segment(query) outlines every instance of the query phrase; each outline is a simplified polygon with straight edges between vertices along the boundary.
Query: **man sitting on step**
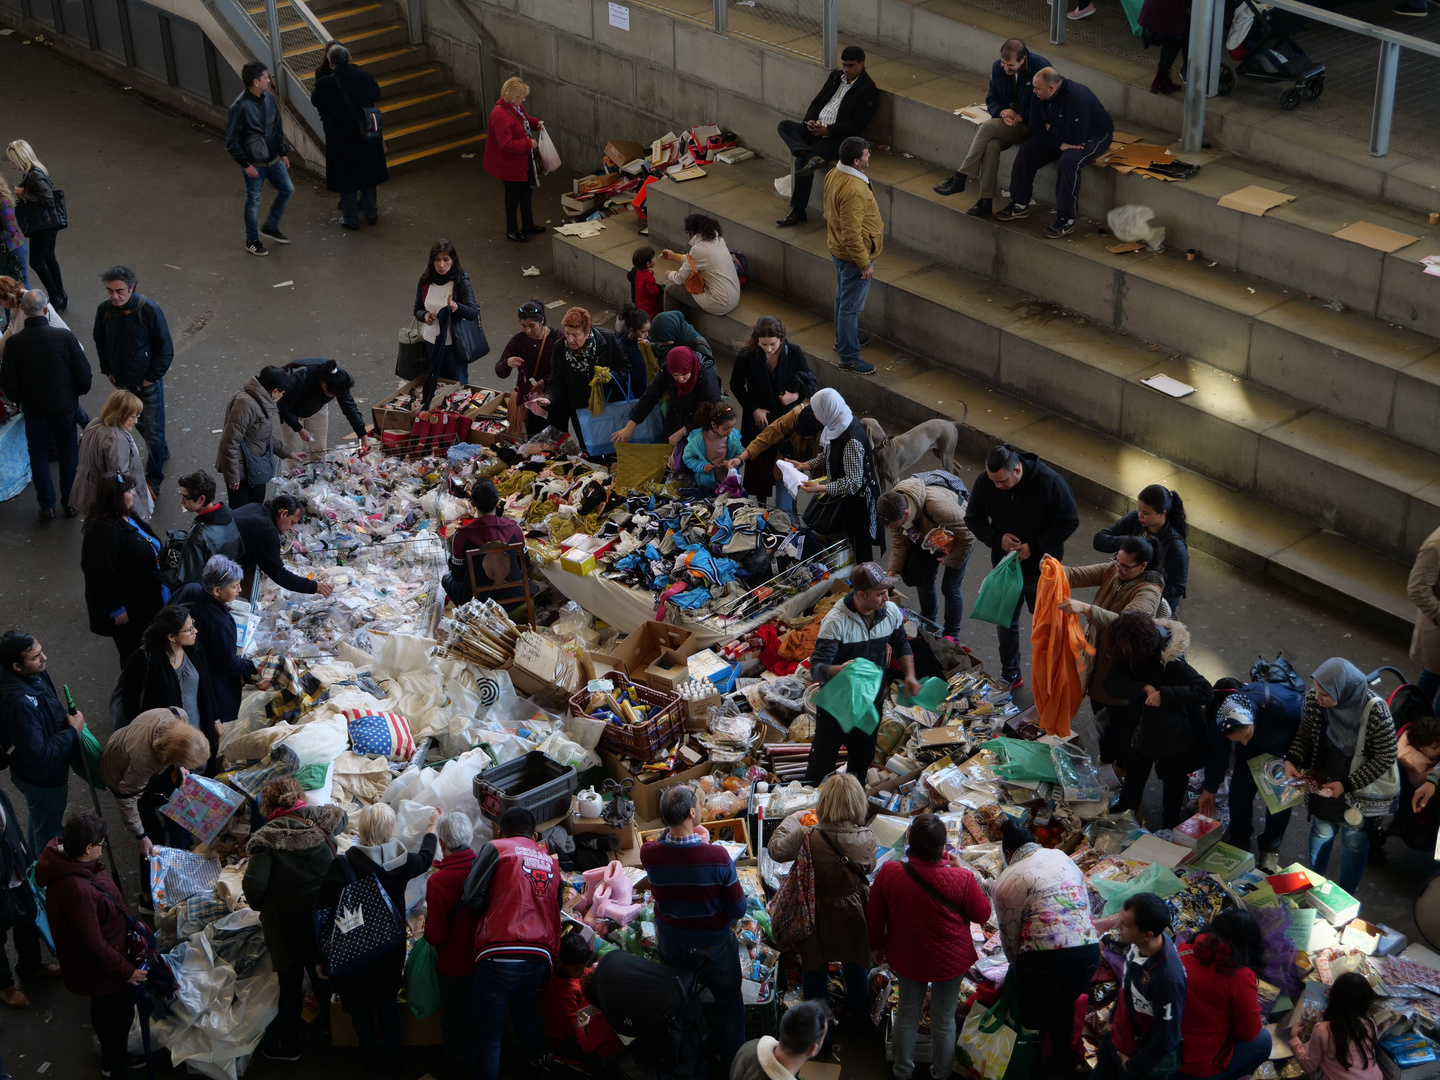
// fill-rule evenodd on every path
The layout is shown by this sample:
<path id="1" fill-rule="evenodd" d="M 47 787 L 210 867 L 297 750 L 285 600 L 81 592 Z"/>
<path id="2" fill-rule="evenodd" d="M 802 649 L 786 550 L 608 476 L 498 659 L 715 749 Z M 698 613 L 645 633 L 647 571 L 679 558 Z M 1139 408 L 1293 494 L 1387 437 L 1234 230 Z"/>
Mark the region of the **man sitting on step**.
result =
<path id="1" fill-rule="evenodd" d="M 837 160 L 840 143 L 849 137 L 862 135 L 878 108 L 878 89 L 865 70 L 865 53 L 860 47 L 851 45 L 842 50 L 840 70 L 832 71 L 800 122 L 789 120 L 780 122 L 776 131 L 794 156 L 789 214 L 776 222 L 781 228 L 796 225 L 807 221 L 806 208 L 810 197 L 815 170 L 827 161 Z"/>
<path id="2" fill-rule="evenodd" d="M 1011 203 L 994 217 L 1004 222 L 1028 216 L 1035 174 L 1045 165 L 1058 160 L 1056 221 L 1044 231 L 1047 237 L 1060 238 L 1072 232 L 1077 218 L 1081 169 L 1097 155 L 1109 149 L 1115 131 L 1112 119 L 1091 90 L 1062 76 L 1048 66 L 1036 73 L 1032 81 L 1034 91 L 1029 118 L 1030 135 L 1020 148 L 1013 163 L 1010 184 Z"/>
<path id="3" fill-rule="evenodd" d="M 980 181 L 979 199 L 965 214 L 985 219 L 991 215 L 997 191 L 1000 156 L 1006 148 L 1021 145 L 1029 136 L 1030 130 L 1027 120 L 1033 95 L 1032 78 L 1036 72 L 1049 66 L 1049 60 L 1030 51 L 1019 38 L 1010 38 L 1002 45 L 999 58 L 993 64 L 985 105 L 991 118 L 978 126 L 968 153 L 956 173 L 932 189 L 943 197 L 962 193 L 969 178 L 978 177 Z"/>

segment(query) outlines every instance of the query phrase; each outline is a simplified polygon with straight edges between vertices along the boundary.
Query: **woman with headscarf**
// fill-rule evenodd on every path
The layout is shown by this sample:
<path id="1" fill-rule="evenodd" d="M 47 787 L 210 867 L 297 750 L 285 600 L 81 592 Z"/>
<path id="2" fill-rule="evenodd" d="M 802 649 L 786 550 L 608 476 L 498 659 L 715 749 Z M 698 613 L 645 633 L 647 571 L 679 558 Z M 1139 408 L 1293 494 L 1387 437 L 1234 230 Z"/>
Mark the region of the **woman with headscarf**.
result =
<path id="1" fill-rule="evenodd" d="M 684 313 L 679 311 L 665 311 L 652 319 L 648 340 L 659 361 L 663 362 L 670 349 L 679 346 L 687 347 L 696 354 L 713 360 L 714 352 L 708 340 L 695 329 L 687 320 Z"/>
<path id="2" fill-rule="evenodd" d="M 1339 887 L 1353 896 L 1368 860 L 1370 829 L 1389 809 L 1400 788 L 1394 723 L 1385 701 L 1370 690 L 1365 675 L 1349 661 L 1333 656 L 1312 673 L 1312 687 L 1305 697 L 1299 729 L 1285 757 L 1285 773 L 1292 778 L 1303 774 L 1319 788 L 1307 796 L 1312 821 L 1309 840 L 1310 868 L 1319 874 L 1325 874 L 1337 833 L 1342 847 Z"/>
<path id="3" fill-rule="evenodd" d="M 673 346 L 665 356 L 663 366 L 644 394 L 631 409 L 628 423 L 614 434 L 613 440 L 617 444 L 628 442 L 637 426 L 664 400 L 663 430 L 674 449 L 670 465 L 675 472 L 684 469 L 681 455 L 690 431 L 695 427 L 695 413 L 702 402 L 718 402 L 721 397 L 720 381 L 712 361 L 685 346 Z"/>
<path id="4" fill-rule="evenodd" d="M 820 453 L 808 462 L 791 461 L 792 465 L 808 476 L 822 475 L 823 479 L 805 481 L 798 490 L 824 496 L 806 509 L 805 520 L 820 536 L 844 534 L 852 545 L 856 565 L 873 560 L 873 546 L 881 540 L 877 511 L 879 487 L 873 450 L 866 432 L 838 391 L 826 387 L 813 395 L 808 414 L 802 412 L 794 431 L 801 436 L 820 433 Z"/>
<path id="5" fill-rule="evenodd" d="M 567 311 L 561 323 L 562 337 L 553 348 L 549 384 L 544 393 L 531 398 L 535 403 L 547 409 L 550 427 L 564 433 L 567 426 L 573 427 L 577 439 L 584 447 L 585 438 L 580 425 L 579 410 L 586 408 L 591 398 L 598 369 L 605 369 L 604 386 L 599 387 L 603 400 L 621 400 L 614 395 L 632 389 L 628 386 L 630 363 L 614 332 L 594 325 L 589 310 L 576 306 Z M 640 393 L 638 387 L 629 396 Z"/>

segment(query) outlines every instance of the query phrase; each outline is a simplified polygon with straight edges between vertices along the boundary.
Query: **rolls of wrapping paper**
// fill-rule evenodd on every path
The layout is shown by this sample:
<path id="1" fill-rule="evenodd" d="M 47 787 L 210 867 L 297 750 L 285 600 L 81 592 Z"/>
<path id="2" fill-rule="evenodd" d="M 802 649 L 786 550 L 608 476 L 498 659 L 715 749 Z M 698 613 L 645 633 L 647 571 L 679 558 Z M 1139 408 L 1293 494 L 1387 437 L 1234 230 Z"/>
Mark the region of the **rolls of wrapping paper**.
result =
<path id="1" fill-rule="evenodd" d="M 447 647 L 447 653 L 491 670 L 503 669 L 510 666 L 521 631 L 496 601 L 487 599 L 470 601 L 456 609 L 452 615 L 453 632 Z"/>

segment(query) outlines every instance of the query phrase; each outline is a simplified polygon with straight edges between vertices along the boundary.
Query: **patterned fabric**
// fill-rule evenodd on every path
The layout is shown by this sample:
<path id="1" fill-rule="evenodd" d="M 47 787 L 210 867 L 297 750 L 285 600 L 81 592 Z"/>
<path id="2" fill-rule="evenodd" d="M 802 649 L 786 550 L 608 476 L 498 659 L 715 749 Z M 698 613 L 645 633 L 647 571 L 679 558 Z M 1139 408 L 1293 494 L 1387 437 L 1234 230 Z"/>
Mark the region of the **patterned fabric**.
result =
<path id="1" fill-rule="evenodd" d="M 167 847 L 156 847 L 150 862 L 151 892 L 156 910 L 173 906 L 201 893 L 212 893 L 214 884 L 219 877 L 221 866 L 219 859 L 208 859 L 185 850 Z"/>
<path id="2" fill-rule="evenodd" d="M 1087 887 L 1082 873 L 1070 857 L 1056 850 L 1040 849 L 1022 859 L 1014 859 L 998 880 L 994 889 L 995 909 L 1005 954 L 1012 960 L 1021 952 L 1053 950 L 1096 943 L 1098 939 L 1091 916 Z"/>
<path id="3" fill-rule="evenodd" d="M 352 748 L 355 753 L 369 756 L 380 755 L 391 757 L 408 758 L 414 755 L 415 746 L 409 723 L 403 716 L 389 712 L 372 712 L 356 709 L 346 709 L 341 714 L 347 721 Z"/>
<path id="4" fill-rule="evenodd" d="M 159 812 L 192 834 L 203 844 L 211 843 L 246 799 L 244 795 L 220 782 L 190 773 Z"/>
<path id="5" fill-rule="evenodd" d="M 265 783 L 274 777 L 292 775 L 298 771 L 299 761 L 294 749 L 280 744 L 272 749 L 267 763 L 248 769 L 229 774 L 226 778 L 232 786 L 257 802 Z"/>

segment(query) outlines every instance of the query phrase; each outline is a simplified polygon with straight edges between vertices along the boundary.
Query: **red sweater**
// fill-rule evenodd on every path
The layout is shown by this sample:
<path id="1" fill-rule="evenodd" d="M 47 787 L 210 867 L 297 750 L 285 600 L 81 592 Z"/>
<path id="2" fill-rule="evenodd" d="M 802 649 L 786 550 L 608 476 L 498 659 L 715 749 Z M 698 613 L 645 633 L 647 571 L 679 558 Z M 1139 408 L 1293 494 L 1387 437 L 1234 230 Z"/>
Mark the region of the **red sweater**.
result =
<path id="1" fill-rule="evenodd" d="M 528 180 L 530 174 L 532 150 L 530 137 L 538 137 L 537 121 L 521 108 L 497 100 L 489 117 L 486 142 L 482 163 L 485 171 L 499 180 L 516 182 Z M 530 124 L 532 136 L 527 137 L 522 112 Z"/>
<path id="2" fill-rule="evenodd" d="M 1184 1054 L 1181 1072 L 1189 1076 L 1213 1076 L 1225 1070 L 1230 1064 L 1235 1044 L 1256 1038 L 1263 1027 L 1257 993 L 1257 975 L 1248 967 L 1240 966 L 1226 972 L 1200 962 L 1193 954 L 1193 944 L 1178 949 L 1188 981 L 1182 1023 Z"/>
<path id="3" fill-rule="evenodd" d="M 872 951 L 884 950 L 890 967 L 899 975 L 918 982 L 941 982 L 960 976 L 976 963 L 977 955 L 972 940 L 970 923 L 983 923 L 991 915 L 991 905 L 971 871 L 942 863 L 910 858 L 910 863 L 930 885 L 955 903 L 963 914 L 954 912 L 929 895 L 898 862 L 885 862 L 872 884 L 867 913 L 868 940 Z"/>
<path id="4" fill-rule="evenodd" d="M 542 984 L 539 997 L 539 1005 L 548 1038 L 554 1047 L 577 1035 L 576 1020 L 578 1011 L 585 1002 L 580 979 L 570 979 L 553 972 Z"/>
<path id="5" fill-rule="evenodd" d="M 468 848 L 447 855 L 436 864 L 436 869 L 427 882 L 427 911 L 424 937 L 437 951 L 437 967 L 441 975 L 459 977 L 472 976 L 475 968 L 474 939 L 479 915 L 461 903 L 461 896 L 476 853 Z"/>

